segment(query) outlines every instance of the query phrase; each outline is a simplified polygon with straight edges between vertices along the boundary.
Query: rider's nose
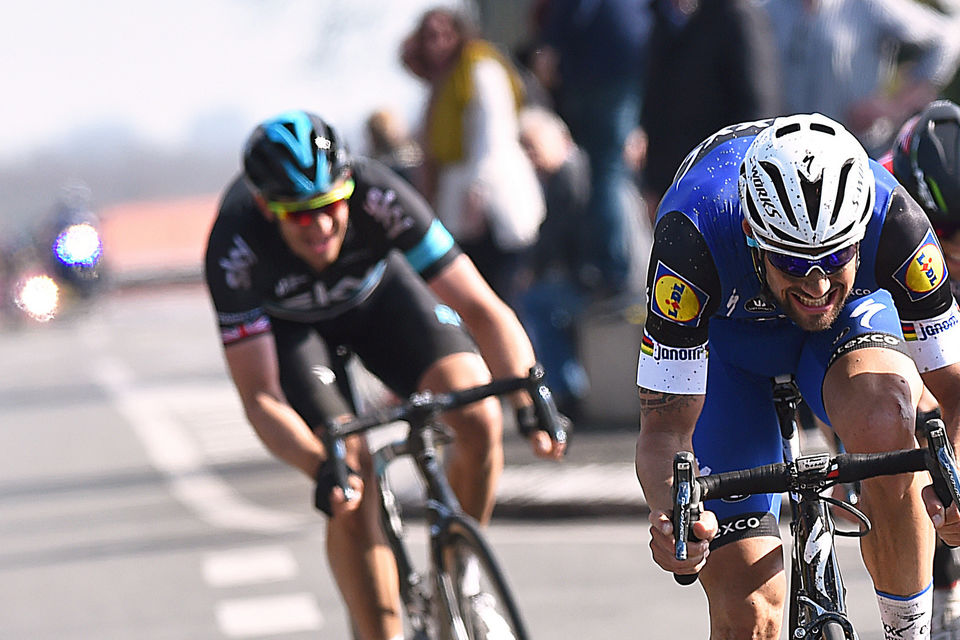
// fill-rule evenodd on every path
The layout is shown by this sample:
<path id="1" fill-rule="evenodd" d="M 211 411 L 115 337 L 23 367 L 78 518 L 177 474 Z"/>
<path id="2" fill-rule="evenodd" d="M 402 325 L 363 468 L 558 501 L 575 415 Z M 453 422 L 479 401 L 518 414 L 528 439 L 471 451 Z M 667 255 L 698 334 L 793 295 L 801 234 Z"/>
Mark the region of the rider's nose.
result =
<path id="1" fill-rule="evenodd" d="M 831 284 L 829 278 L 820 269 L 813 269 L 802 281 L 801 286 L 805 293 L 812 297 L 819 298 L 829 291 Z"/>
<path id="2" fill-rule="evenodd" d="M 327 234 L 331 232 L 333 228 L 333 218 L 330 216 L 322 213 L 317 215 L 315 219 L 315 225 L 319 228 L 322 233 Z"/>

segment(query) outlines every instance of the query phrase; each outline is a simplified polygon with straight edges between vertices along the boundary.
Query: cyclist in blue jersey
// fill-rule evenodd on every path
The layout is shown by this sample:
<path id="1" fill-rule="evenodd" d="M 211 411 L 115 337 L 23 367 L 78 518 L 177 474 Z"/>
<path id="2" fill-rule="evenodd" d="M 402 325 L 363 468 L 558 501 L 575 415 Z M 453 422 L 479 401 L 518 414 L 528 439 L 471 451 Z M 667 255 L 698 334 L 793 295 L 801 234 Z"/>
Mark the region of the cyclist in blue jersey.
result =
<path id="1" fill-rule="evenodd" d="M 710 501 L 693 529 L 698 538 L 687 561 L 676 561 L 670 515 L 671 462 L 676 451 L 694 451 L 702 474 L 779 462 L 782 448 L 772 398 L 772 377 L 791 373 L 813 413 L 832 426 L 850 452 L 882 451 L 913 447 L 915 411 L 924 383 L 939 399 L 955 447 L 960 441 L 960 311 L 949 292 L 947 268 L 936 235 L 922 209 L 841 125 L 817 113 L 735 125 L 717 132 L 689 154 L 659 206 L 649 269 L 648 313 L 638 364 L 641 410 L 635 467 L 651 510 L 651 548 L 656 564 L 679 575 L 697 572 L 710 602 L 711 638 L 779 638 L 786 588 L 778 524 L 779 494 L 728 502 Z M 946 510 L 917 474 L 865 481 L 861 506 L 874 522 L 874 531 L 860 540 L 862 554 L 875 586 L 887 638 L 927 638 L 931 615 L 931 569 L 935 529 L 948 544 L 960 544 L 960 515 L 954 505 Z"/>
<path id="2" fill-rule="evenodd" d="M 349 417 L 351 407 L 330 350 L 344 345 L 395 392 L 404 396 L 423 389 L 440 392 L 480 385 L 495 377 L 526 376 L 535 359 L 531 344 L 513 312 L 495 295 L 413 187 L 377 161 L 349 156 L 339 134 L 316 114 L 291 110 L 261 123 L 249 136 L 243 154 L 243 172 L 227 188 L 207 244 L 205 277 L 217 314 L 226 362 L 250 423 L 271 452 L 315 481 L 314 504 L 329 515 L 327 546 L 329 562 L 360 639 L 400 639 L 402 634 L 396 567 L 379 527 L 377 500 L 363 490 L 375 484 L 369 452 L 360 437 L 348 441 L 349 485 L 362 497 L 349 501 L 335 485 L 333 466 L 317 434 L 329 420 Z M 456 433 L 455 445 L 446 454 L 450 482 L 465 510 L 483 523 L 493 510 L 495 485 L 503 466 L 502 417 L 498 401 L 490 398 L 444 416 Z M 564 449 L 539 431 L 528 434 L 535 454 L 559 459 Z M 523 391 L 512 397 L 521 429 L 535 423 L 531 399 Z"/>

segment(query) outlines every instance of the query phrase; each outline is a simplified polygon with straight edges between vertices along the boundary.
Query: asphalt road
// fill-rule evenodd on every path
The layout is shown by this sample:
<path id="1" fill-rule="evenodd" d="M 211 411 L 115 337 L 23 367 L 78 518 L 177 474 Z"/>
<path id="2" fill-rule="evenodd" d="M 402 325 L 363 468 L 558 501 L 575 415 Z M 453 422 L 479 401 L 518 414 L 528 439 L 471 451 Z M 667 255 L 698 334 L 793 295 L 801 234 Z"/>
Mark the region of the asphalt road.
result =
<path id="1" fill-rule="evenodd" d="M 267 456 L 247 425 L 225 373 L 209 305 L 198 286 L 181 286 L 119 293 L 86 310 L 50 324 L 0 331 L 0 638 L 129 640 L 248 638 L 347 638 L 343 608 L 329 577 L 323 550 L 323 520 L 310 509 L 308 481 Z M 706 604 L 698 587 L 681 588 L 650 562 L 643 506 L 630 467 L 633 433 L 583 428 L 569 461 L 549 469 L 531 460 L 518 442 L 510 441 L 502 505 L 488 535 L 506 568 L 535 638 L 706 638 Z M 874 599 L 854 545 L 841 541 L 854 618 L 863 621 L 861 639 L 879 640 Z M 422 546 L 424 531 L 414 522 L 409 535 L 415 546 Z"/>

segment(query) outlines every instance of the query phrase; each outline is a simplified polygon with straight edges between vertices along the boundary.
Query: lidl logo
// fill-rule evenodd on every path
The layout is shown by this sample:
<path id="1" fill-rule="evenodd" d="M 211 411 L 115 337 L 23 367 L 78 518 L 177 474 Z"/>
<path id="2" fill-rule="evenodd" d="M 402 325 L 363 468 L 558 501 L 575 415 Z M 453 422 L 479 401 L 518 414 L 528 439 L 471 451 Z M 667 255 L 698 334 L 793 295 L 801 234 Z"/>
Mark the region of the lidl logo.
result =
<path id="1" fill-rule="evenodd" d="M 654 313 L 672 322 L 687 326 L 696 326 L 709 298 L 708 294 L 685 279 L 661 262 L 658 262 L 654 280 L 651 308 Z"/>
<path id="2" fill-rule="evenodd" d="M 902 265 L 895 274 L 895 278 L 907 291 L 911 300 L 919 300 L 938 288 L 946 280 L 947 274 L 945 262 L 932 230 L 931 229 L 924 238 L 909 260 Z"/>

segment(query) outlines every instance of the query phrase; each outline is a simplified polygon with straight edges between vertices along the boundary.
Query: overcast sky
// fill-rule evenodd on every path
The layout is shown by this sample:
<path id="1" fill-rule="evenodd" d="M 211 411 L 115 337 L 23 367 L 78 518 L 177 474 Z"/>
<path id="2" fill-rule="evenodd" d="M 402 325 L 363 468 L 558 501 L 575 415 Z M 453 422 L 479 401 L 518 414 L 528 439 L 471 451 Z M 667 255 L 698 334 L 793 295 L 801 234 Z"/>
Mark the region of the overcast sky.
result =
<path id="1" fill-rule="evenodd" d="M 0 160 L 8 161 L 37 146 L 49 146 L 76 129 L 127 126 L 152 141 L 171 146 L 180 145 L 200 120 L 231 112 L 249 127 L 273 113 L 291 107 L 309 107 L 348 128 L 381 103 L 405 110 L 422 100 L 423 87 L 401 70 L 396 60 L 399 43 L 424 9 L 439 4 L 459 4 L 446 0 L 116 0 L 35 0 L 5 3 L 4 18 L 0 23 L 0 75 L 3 85 L 0 114 Z"/>

